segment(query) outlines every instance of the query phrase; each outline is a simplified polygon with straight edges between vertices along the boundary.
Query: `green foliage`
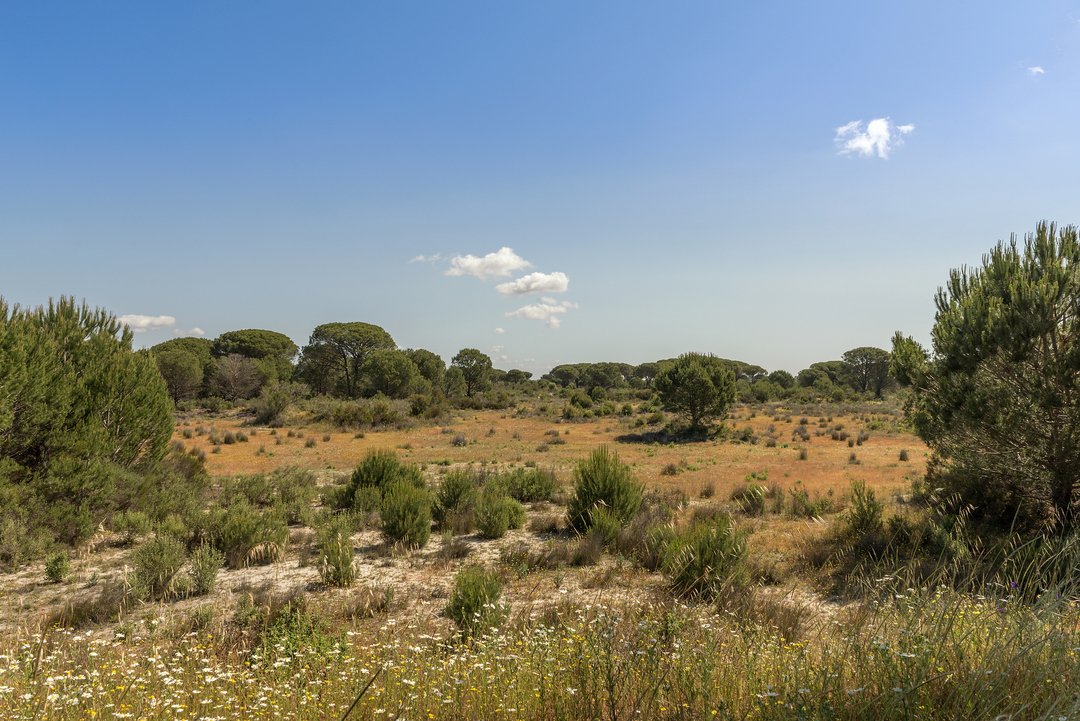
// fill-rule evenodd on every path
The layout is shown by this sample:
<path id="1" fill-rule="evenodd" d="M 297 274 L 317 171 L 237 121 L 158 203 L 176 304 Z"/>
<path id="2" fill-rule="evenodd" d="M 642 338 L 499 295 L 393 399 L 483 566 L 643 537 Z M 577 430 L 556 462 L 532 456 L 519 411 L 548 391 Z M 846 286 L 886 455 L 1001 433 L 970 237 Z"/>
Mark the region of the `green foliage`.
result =
<path id="1" fill-rule="evenodd" d="M 47 558 L 45 566 L 45 572 L 46 580 L 52 583 L 59 583 L 65 580 L 70 572 L 70 560 L 66 551 L 59 551 L 53 553 Z"/>
<path id="2" fill-rule="evenodd" d="M 455 470 L 446 474 L 436 492 L 436 500 L 434 510 L 434 517 L 440 529 L 457 533 L 467 533 L 475 526 L 475 511 L 478 494 L 478 483 L 473 473 L 465 470 Z"/>
<path id="3" fill-rule="evenodd" d="M 936 298 L 937 314 L 932 334 L 933 350 L 929 355 L 916 342 L 897 333 L 893 340 L 892 369 L 896 378 L 913 387 L 906 413 L 920 436 L 933 450 L 928 480 L 969 507 L 973 517 L 1008 526 L 1066 531 L 1076 527 L 1080 504 L 1080 405 L 1080 312 L 1080 238 L 1075 227 L 1060 228 L 1044 221 L 1020 245 L 1015 237 L 994 247 L 978 268 L 953 270 Z"/>
<path id="4" fill-rule="evenodd" d="M 520 467 L 499 475 L 500 482 L 504 485 L 509 496 L 519 501 L 526 503 L 544 501 L 550 501 L 558 489 L 559 485 L 554 471 L 547 469 Z"/>
<path id="5" fill-rule="evenodd" d="M 482 489 L 475 504 L 475 515 L 476 525 L 482 537 L 491 539 L 500 538 L 510 529 L 520 527 L 524 522 L 526 513 L 522 505 L 517 501 L 507 495 L 505 485 L 495 480 L 489 480 Z"/>
<path id="6" fill-rule="evenodd" d="M 130 510 L 115 514 L 111 519 L 109 525 L 112 530 L 120 536 L 120 545 L 130 546 L 153 529 L 153 524 L 150 518 L 145 512 Z"/>
<path id="7" fill-rule="evenodd" d="M 505 615 L 505 610 L 498 604 L 502 589 L 502 584 L 498 575 L 479 566 L 466 566 L 455 576 L 454 587 L 445 612 L 456 624 L 464 637 L 469 637 L 481 633 L 495 624 Z"/>
<path id="8" fill-rule="evenodd" d="M 371 352 L 380 349 L 395 349 L 396 345 L 392 337 L 380 326 L 361 322 L 323 324 L 315 328 L 311 335 L 308 345 L 304 347 L 298 370 L 302 378 L 317 392 L 331 392 L 350 398 L 356 397 L 361 390 L 359 369 Z"/>
<path id="9" fill-rule="evenodd" d="M 272 509 L 288 523 L 302 523 L 309 520 L 317 490 L 315 476 L 311 471 L 292 466 L 286 466 L 275 470 L 267 474 L 256 474 L 231 478 L 224 481 L 221 497 L 226 506 L 240 499 L 259 509 Z"/>
<path id="10" fill-rule="evenodd" d="M 260 509 L 252 506 L 246 498 L 235 498 L 226 508 L 216 507 L 192 519 L 196 541 L 209 543 L 223 553 L 227 567 L 234 569 L 274 562 L 283 557 L 288 539 L 288 527 L 283 517 L 273 509 Z"/>
<path id="11" fill-rule="evenodd" d="M 303 384 L 287 382 L 274 382 L 264 386 L 259 395 L 250 405 L 255 414 L 255 423 L 273 426 L 280 426 L 282 422 L 282 416 L 291 406 L 306 396 L 307 388 Z"/>
<path id="12" fill-rule="evenodd" d="M 408 415 L 407 404 L 403 401 L 395 401 L 382 396 L 377 396 L 370 399 L 358 399 L 354 400 L 332 399 L 324 397 L 316 399 L 310 404 L 316 421 L 329 421 L 342 429 L 377 428 L 400 424 Z"/>
<path id="13" fill-rule="evenodd" d="M 319 532 L 318 542 L 320 557 L 320 571 L 323 582 L 329 586 L 348 587 L 354 582 L 357 574 L 354 549 L 351 537 L 351 526 L 347 516 L 333 516 Z"/>
<path id="14" fill-rule="evenodd" d="M 418 368 L 406 352 L 392 349 L 377 349 L 370 352 L 358 369 L 361 387 L 366 395 L 375 395 L 379 394 L 392 398 L 404 398 L 417 389 L 422 381 L 422 377 Z"/>
<path id="15" fill-rule="evenodd" d="M 131 350 L 132 334 L 109 313 L 63 299 L 33 310 L 11 309 L 0 299 L 0 523 L 10 530 L 22 526 L 30 536 L 40 529 L 60 542 L 75 543 L 87 539 L 110 512 L 118 508 L 131 483 L 156 467 L 164 456 L 172 430 L 172 402 L 152 355 Z"/>
<path id="16" fill-rule="evenodd" d="M 466 395 L 471 396 L 478 391 L 485 390 L 488 386 L 492 368 L 492 362 L 489 356 L 474 348 L 465 348 L 458 352 L 451 361 L 451 366 L 460 370 L 465 384 Z"/>
<path id="17" fill-rule="evenodd" d="M 605 507 L 625 526 L 642 505 L 643 487 L 633 479 L 630 468 L 621 462 L 617 454 L 602 445 L 586 459 L 578 462 L 574 474 L 575 491 L 568 507 L 568 523 L 573 530 L 583 534 L 592 527 L 594 513 L 597 508 Z"/>
<path id="18" fill-rule="evenodd" d="M 202 389 L 204 380 L 204 369 L 197 356 L 180 349 L 173 349 L 156 350 L 153 355 L 159 371 L 167 386 L 170 396 L 175 403 L 196 397 Z"/>
<path id="19" fill-rule="evenodd" d="M 261 382 L 270 383 L 287 381 L 291 379 L 293 369 L 292 362 L 299 348 L 288 336 L 274 331 L 259 329 L 245 329 L 223 333 L 213 343 L 214 356 L 223 357 L 235 355 L 254 360 L 259 373 Z"/>
<path id="20" fill-rule="evenodd" d="M 427 381 L 432 389 L 441 393 L 445 383 L 446 365 L 440 356 L 426 349 L 410 349 L 404 351 L 416 366 L 422 378 Z"/>
<path id="21" fill-rule="evenodd" d="M 360 489 L 374 489 L 381 496 L 390 485 L 399 481 L 419 489 L 425 486 L 424 476 L 417 465 L 401 462 L 395 453 L 385 450 L 376 450 L 370 452 L 356 468 L 351 476 L 349 484 L 339 500 L 340 508 L 351 508 L 355 506 Z"/>
<path id="22" fill-rule="evenodd" d="M 129 579 L 132 594 L 139 600 L 161 600 L 179 595 L 178 575 L 186 560 L 185 548 L 181 542 L 171 536 L 163 535 L 152 538 L 136 549 L 132 555 L 133 571 Z"/>
<path id="23" fill-rule="evenodd" d="M 427 542 L 430 536 L 432 519 L 430 493 L 424 488 L 404 480 L 394 480 L 384 488 L 380 512 L 383 538 L 389 543 L 402 545 L 407 548 L 422 548 Z"/>
<path id="24" fill-rule="evenodd" d="M 224 564 L 224 555 L 218 550 L 209 544 L 202 544 L 193 550 L 189 559 L 190 591 L 191 595 L 206 595 L 213 591 L 218 573 Z"/>
<path id="25" fill-rule="evenodd" d="M 738 588 L 746 583 L 747 577 L 745 562 L 747 550 L 744 534 L 737 531 L 730 517 L 724 514 L 715 517 L 710 521 L 693 524 L 685 531 L 668 541 L 664 569 L 673 590 L 679 596 L 694 600 L 710 600 L 726 589 Z"/>
<path id="26" fill-rule="evenodd" d="M 723 416 L 734 399 L 735 391 L 735 379 L 733 373 L 724 361 L 711 355 L 688 353 L 681 356 L 674 362 L 663 364 L 654 382 L 654 386 L 659 393 L 665 409 L 681 414 L 689 421 L 692 428 L 703 428 L 714 420 Z"/>
<path id="27" fill-rule="evenodd" d="M 847 366 L 846 376 L 850 381 L 855 390 L 861 392 L 873 392 L 876 398 L 881 398 L 884 390 L 891 380 L 889 373 L 889 352 L 873 347 L 859 347 L 843 353 L 842 360 Z"/>
<path id="28" fill-rule="evenodd" d="M 884 509 L 882 504 L 876 497 L 874 491 L 861 481 L 854 481 L 851 486 L 851 493 L 850 504 L 845 514 L 843 521 L 846 533 L 851 536 L 858 536 L 863 537 L 881 532 L 884 527 L 883 519 Z"/>

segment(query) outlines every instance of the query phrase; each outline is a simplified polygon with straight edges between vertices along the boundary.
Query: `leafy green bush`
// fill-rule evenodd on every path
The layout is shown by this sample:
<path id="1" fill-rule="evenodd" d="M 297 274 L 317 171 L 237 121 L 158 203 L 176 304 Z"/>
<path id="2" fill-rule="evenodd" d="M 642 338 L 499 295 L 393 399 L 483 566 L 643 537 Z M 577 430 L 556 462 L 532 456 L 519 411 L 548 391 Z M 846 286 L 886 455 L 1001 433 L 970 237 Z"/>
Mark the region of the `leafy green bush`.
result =
<path id="1" fill-rule="evenodd" d="M 568 522 L 571 528 L 580 533 L 586 532 L 593 524 L 594 509 L 605 506 L 623 526 L 632 518 L 642 504 L 643 487 L 633 479 L 630 468 L 621 462 L 617 454 L 602 445 L 586 459 L 578 462 L 574 472 L 575 490 L 568 507 Z"/>
<path id="2" fill-rule="evenodd" d="M 535 468 L 516 468 L 508 472 L 500 475 L 500 480 L 505 486 L 509 496 L 524 503 L 544 501 L 550 501 L 559 487 L 555 473 L 551 470 Z"/>
<path id="3" fill-rule="evenodd" d="M 111 529 L 120 536 L 119 544 L 126 546 L 134 544 L 137 540 L 151 531 L 153 527 L 151 520 L 147 514 L 140 511 L 124 511 L 114 515 L 109 523 Z"/>
<path id="4" fill-rule="evenodd" d="M 288 539 L 288 527 L 283 517 L 273 509 L 259 509 L 254 507 L 244 498 L 233 501 L 227 508 L 216 507 L 193 519 L 195 541 L 209 543 L 223 553 L 227 566 L 234 569 L 275 562 L 283 557 Z"/>
<path id="5" fill-rule="evenodd" d="M 747 549 L 744 534 L 737 531 L 730 517 L 726 515 L 718 515 L 709 522 L 694 524 L 668 542 L 664 570 L 669 579 L 673 592 L 682 597 L 694 600 L 710 600 L 726 589 L 740 587 L 745 583 L 747 574 L 745 563 Z"/>
<path id="6" fill-rule="evenodd" d="M 68 554 L 63 551 L 59 551 L 50 555 L 47 560 L 45 566 L 45 575 L 47 580 L 52 583 L 59 583 L 66 579 L 70 571 L 70 560 Z"/>
<path id="7" fill-rule="evenodd" d="M 218 573 L 224 564 L 224 555 L 211 545 L 203 544 L 192 550 L 189 561 L 190 566 L 189 571 L 191 586 L 190 591 L 192 595 L 206 595 L 213 591 Z"/>
<path id="8" fill-rule="evenodd" d="M 132 594 L 140 600 L 157 600 L 180 595 L 178 575 L 186 560 L 186 553 L 183 544 L 176 539 L 166 535 L 152 537 L 132 553 L 133 572 L 129 579 Z"/>
<path id="9" fill-rule="evenodd" d="M 425 485 L 424 477 L 418 466 L 400 461 L 395 453 L 385 450 L 377 450 L 369 453 L 354 470 L 347 488 L 339 500 L 342 508 L 356 508 L 356 495 L 362 489 L 377 489 L 380 497 L 392 483 L 402 482 L 422 489 Z"/>
<path id="10" fill-rule="evenodd" d="M 428 491 L 405 480 L 395 480 L 384 489 L 380 512 L 382 527 L 382 533 L 387 542 L 402 545 L 409 548 L 421 548 L 426 544 L 430 536 L 432 519 L 431 512 L 431 497 Z"/>
<path id="11" fill-rule="evenodd" d="M 347 587 L 353 583 L 356 577 L 355 554 L 351 538 L 351 526 L 347 517 L 339 516 L 333 518 L 320 530 L 318 542 L 320 555 L 320 571 L 323 582 L 330 586 Z"/>
<path id="12" fill-rule="evenodd" d="M 475 517 L 477 528 L 483 537 L 491 539 L 500 538 L 511 528 L 519 528 L 524 522 L 526 515 L 521 503 L 505 494 L 505 488 L 501 483 L 489 481 L 481 491 L 475 505 Z"/>
<path id="13" fill-rule="evenodd" d="M 436 492 L 436 501 L 434 509 L 434 517 L 440 529 L 458 533 L 468 533 L 475 525 L 475 509 L 477 497 L 477 478 L 473 473 L 463 470 L 455 470 L 446 474 Z"/>
<path id="14" fill-rule="evenodd" d="M 452 593 L 445 612 L 459 628 L 463 636 L 468 637 L 479 633 L 497 623 L 505 615 L 505 611 L 498 603 L 502 590 L 502 584 L 498 575 L 479 566 L 467 566 L 456 574 Z"/>

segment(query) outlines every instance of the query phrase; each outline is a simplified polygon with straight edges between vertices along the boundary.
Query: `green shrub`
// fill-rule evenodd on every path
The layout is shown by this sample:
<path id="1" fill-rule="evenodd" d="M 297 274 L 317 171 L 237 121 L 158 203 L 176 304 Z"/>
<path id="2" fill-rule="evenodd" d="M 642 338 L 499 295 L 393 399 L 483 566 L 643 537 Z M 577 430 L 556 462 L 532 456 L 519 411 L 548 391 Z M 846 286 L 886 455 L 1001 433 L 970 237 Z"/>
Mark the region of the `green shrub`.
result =
<path id="1" fill-rule="evenodd" d="M 445 612 L 456 624 L 464 637 L 472 636 L 498 623 L 506 612 L 498 603 L 502 590 L 502 584 L 498 574 L 478 566 L 467 566 L 456 574 L 452 593 Z"/>
<path id="2" fill-rule="evenodd" d="M 495 481 L 489 481 L 481 491 L 475 505 L 475 519 L 478 530 L 483 537 L 491 539 L 500 538 L 510 529 L 520 527 L 524 522 L 526 513 L 522 505 L 516 500 L 506 495 L 503 485 Z"/>
<path id="3" fill-rule="evenodd" d="M 347 488 L 341 499 L 344 508 L 355 507 L 355 497 L 361 488 L 376 488 L 381 496 L 390 485 L 400 481 L 422 489 L 425 484 L 423 475 L 418 466 L 400 461 L 394 452 L 383 450 L 377 450 L 369 453 L 354 470 Z"/>
<path id="4" fill-rule="evenodd" d="M 711 600 L 724 590 L 739 587 L 745 584 L 747 574 L 745 564 L 747 549 L 744 535 L 736 530 L 731 518 L 726 515 L 718 515 L 709 522 L 693 524 L 684 532 L 678 535 L 668 543 L 664 567 L 674 593 L 681 597 L 693 600 Z"/>
<path id="5" fill-rule="evenodd" d="M 169 536 L 163 535 L 152 538 L 136 549 L 132 555 L 133 572 L 129 579 L 132 594 L 140 600 L 157 600 L 182 595 L 178 574 L 186 560 L 185 548 L 181 542 Z"/>
<path id="6" fill-rule="evenodd" d="M 61 551 L 51 554 L 48 558 L 45 565 L 45 575 L 47 580 L 52 583 L 59 583 L 65 580 L 70 572 L 70 560 L 66 552 Z"/>
<path id="7" fill-rule="evenodd" d="M 740 511 L 749 516 L 764 516 L 766 509 L 766 501 L 769 491 L 767 487 L 759 483 L 750 483 L 738 487 L 732 492 L 730 499 L 738 505 Z"/>
<path id="8" fill-rule="evenodd" d="M 206 595 L 213 591 L 218 573 L 224 564 L 224 555 L 210 544 L 200 544 L 191 554 L 189 561 L 190 566 L 189 571 L 191 586 L 190 591 L 192 595 Z"/>
<path id="9" fill-rule="evenodd" d="M 551 500 L 557 490 L 559 485 L 554 472 L 550 470 L 535 468 L 516 468 L 511 471 L 500 475 L 500 481 L 505 485 L 508 495 L 517 500 L 525 503 Z"/>
<path id="10" fill-rule="evenodd" d="M 586 459 L 578 462 L 574 472 L 575 490 L 568 507 L 568 525 L 577 532 L 584 533 L 593 525 L 593 515 L 596 508 L 606 507 L 622 525 L 626 525 L 641 506 L 644 488 L 632 478 L 630 467 L 620 462 L 617 454 L 602 445 Z"/>
<path id="11" fill-rule="evenodd" d="M 251 506 L 246 499 L 238 499 L 224 509 L 218 507 L 197 518 L 199 527 L 196 532 L 196 540 L 210 543 L 223 553 L 227 566 L 234 569 L 275 562 L 283 557 L 288 539 L 288 527 L 283 517 L 273 509 L 258 509 Z"/>
<path id="12" fill-rule="evenodd" d="M 330 586 L 347 587 L 353 583 L 357 575 L 354 560 L 354 549 L 351 538 L 351 526 L 347 517 L 339 516 L 331 519 L 320 531 L 318 540 L 320 556 L 320 571 L 323 582 Z"/>
<path id="13" fill-rule="evenodd" d="M 428 541 L 431 530 L 431 497 L 427 490 L 404 480 L 398 480 L 391 483 L 384 491 L 380 511 L 383 535 L 387 542 L 402 545 L 409 548 L 422 548 Z"/>
<path id="14" fill-rule="evenodd" d="M 870 534 L 880 534 L 884 531 L 883 518 L 883 504 L 877 499 L 873 490 L 867 487 L 863 481 L 854 481 L 851 486 L 851 500 L 844 519 L 844 525 L 849 536 L 856 537 L 864 537 Z"/>
<path id="15" fill-rule="evenodd" d="M 446 474 L 436 492 L 436 500 L 433 514 L 440 529 L 460 533 L 468 533 L 474 526 L 474 514 L 477 497 L 477 480 L 474 474 L 465 470 L 455 470 Z"/>
<path id="16" fill-rule="evenodd" d="M 119 543 L 125 546 L 130 546 L 143 536 L 148 534 L 152 529 L 153 525 L 148 515 L 140 511 L 124 511 L 114 515 L 109 524 L 112 530 L 120 536 Z"/>

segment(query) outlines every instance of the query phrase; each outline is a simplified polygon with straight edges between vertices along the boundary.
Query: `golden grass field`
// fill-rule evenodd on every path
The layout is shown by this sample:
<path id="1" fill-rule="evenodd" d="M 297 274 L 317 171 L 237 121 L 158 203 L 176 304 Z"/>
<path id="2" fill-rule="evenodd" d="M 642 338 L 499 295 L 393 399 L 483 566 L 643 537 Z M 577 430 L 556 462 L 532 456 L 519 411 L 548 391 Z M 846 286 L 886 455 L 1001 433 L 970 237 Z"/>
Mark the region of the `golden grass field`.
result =
<path id="1" fill-rule="evenodd" d="M 777 438 L 776 446 L 717 440 L 670 444 L 619 442 L 616 437 L 636 431 L 624 419 L 611 417 L 569 422 L 531 416 L 516 416 L 503 411 L 467 411 L 446 425 L 420 426 L 399 430 L 366 431 L 362 436 L 329 428 L 298 427 L 291 438 L 289 425 L 279 429 L 249 428 L 241 418 L 183 418 L 178 422 L 175 440 L 206 452 L 206 467 L 213 476 L 266 472 L 286 465 L 348 472 L 372 449 L 393 449 L 405 460 L 422 464 L 518 464 L 529 461 L 558 470 L 564 481 L 569 481 L 573 464 L 599 445 L 610 445 L 648 487 L 677 488 L 695 497 L 708 484 L 713 484 L 717 496 L 724 498 L 751 473 L 768 472 L 768 481 L 787 488 L 799 481 L 811 493 L 842 492 L 859 479 L 885 496 L 906 490 L 910 476 L 924 473 L 927 449 L 915 435 L 898 428 L 897 418 L 884 409 L 881 414 L 833 416 L 829 428 L 839 423 L 853 436 L 876 420 L 883 430 L 869 430 L 870 438 L 851 449 L 845 441 L 833 441 L 829 435 L 815 436 L 818 418 L 809 417 L 810 440 L 793 442 L 791 436 L 801 416 L 772 416 L 742 407 L 725 423 L 734 429 L 749 426 L 763 436 L 771 425 Z M 184 438 L 183 431 L 198 428 L 247 433 L 248 442 L 211 446 L 208 434 Z M 454 445 L 453 439 L 460 434 L 467 440 L 464 446 Z M 678 470 L 674 476 L 662 473 L 670 463 Z M 900 450 L 909 450 L 909 462 L 900 462 Z M 800 460 L 799 448 L 807 448 L 807 460 Z M 562 443 L 549 444 L 555 432 Z M 854 451 L 858 463 L 849 460 Z"/>

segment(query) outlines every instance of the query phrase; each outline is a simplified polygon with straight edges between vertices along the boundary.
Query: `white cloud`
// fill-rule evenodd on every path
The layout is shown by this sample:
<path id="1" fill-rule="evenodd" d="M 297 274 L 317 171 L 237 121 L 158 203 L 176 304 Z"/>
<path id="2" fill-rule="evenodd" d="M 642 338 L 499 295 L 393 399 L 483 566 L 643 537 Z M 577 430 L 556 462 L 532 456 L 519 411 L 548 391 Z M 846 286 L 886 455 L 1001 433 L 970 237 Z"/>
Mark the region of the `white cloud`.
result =
<path id="1" fill-rule="evenodd" d="M 1045 70 L 1043 67 L 1035 65 L 1027 68 L 1028 73 L 1033 76 L 1038 76 L 1045 75 Z"/>
<path id="2" fill-rule="evenodd" d="M 503 334 L 506 332 L 504 328 L 500 327 L 496 327 L 493 331 L 497 334 Z"/>
<path id="3" fill-rule="evenodd" d="M 552 298 L 545 297 L 538 303 L 527 305 L 505 314 L 509 317 L 516 317 L 544 321 L 551 329 L 557 329 L 561 322 L 560 316 L 577 307 L 575 303 L 567 301 L 558 301 Z"/>
<path id="4" fill-rule="evenodd" d="M 457 256 L 450 259 L 451 267 L 444 274 L 451 276 L 471 275 L 480 279 L 485 280 L 491 277 L 506 277 L 515 271 L 530 267 L 532 264 L 520 257 L 510 247 L 503 247 L 498 250 L 481 257 L 471 255 Z"/>
<path id="5" fill-rule="evenodd" d="M 205 331 L 199 327 L 195 327 L 187 330 L 181 329 L 174 329 L 173 334 L 176 337 L 201 337 L 205 336 Z"/>
<path id="6" fill-rule="evenodd" d="M 835 140 L 840 149 L 840 154 L 854 154 L 866 157 L 876 156 L 882 159 L 887 159 L 891 151 L 902 143 L 902 138 L 915 130 L 914 124 L 894 125 L 889 118 L 876 118 L 866 124 L 865 129 L 861 120 L 852 121 L 836 129 Z"/>
<path id="7" fill-rule="evenodd" d="M 441 254 L 437 253 L 432 255 L 418 255 L 407 261 L 410 263 L 435 263 L 441 260 Z"/>
<path id="8" fill-rule="evenodd" d="M 176 320 L 174 317 L 165 315 L 156 316 L 152 316 L 136 314 L 127 314 L 119 317 L 119 321 L 123 324 L 128 326 L 132 332 L 137 334 L 153 330 L 157 330 L 171 327 L 175 325 Z"/>
<path id="9" fill-rule="evenodd" d="M 568 287 L 568 277 L 562 272 L 545 273 L 534 272 L 510 282 L 502 283 L 496 286 L 497 291 L 506 295 L 518 295 L 537 292 L 543 293 L 550 292 L 565 292 Z"/>

